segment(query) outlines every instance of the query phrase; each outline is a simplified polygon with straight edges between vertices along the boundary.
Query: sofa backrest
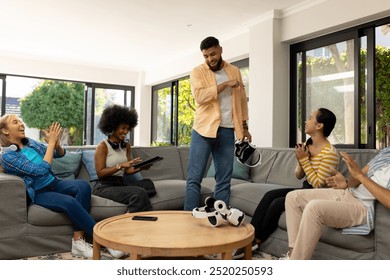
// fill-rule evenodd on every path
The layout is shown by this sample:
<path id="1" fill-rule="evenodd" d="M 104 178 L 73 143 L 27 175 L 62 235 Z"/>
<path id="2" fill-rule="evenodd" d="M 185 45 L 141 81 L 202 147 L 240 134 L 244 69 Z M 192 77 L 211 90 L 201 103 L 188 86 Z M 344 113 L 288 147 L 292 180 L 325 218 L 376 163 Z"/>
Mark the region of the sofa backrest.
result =
<path id="1" fill-rule="evenodd" d="M 345 152 L 349 154 L 356 162 L 359 166 L 361 168 L 363 168 L 371 159 L 375 157 L 375 156 L 379 151 L 375 149 L 340 149 L 342 148 L 338 149 L 337 148 L 338 152 Z M 348 176 L 348 170 L 347 166 L 340 156 L 339 166 L 338 170 L 343 174 L 347 176 Z"/>
<path id="2" fill-rule="evenodd" d="M 178 148 L 174 146 L 165 146 L 161 147 L 133 147 L 132 149 L 133 157 L 141 157 L 143 161 L 156 156 L 162 156 L 164 159 L 154 164 L 150 169 L 141 171 L 141 175 L 145 178 L 150 179 L 154 181 L 172 179 L 185 179 L 184 175 L 180 152 Z"/>
<path id="3" fill-rule="evenodd" d="M 256 147 L 257 151 L 261 154 L 262 157 L 261 164 L 255 167 L 250 168 L 250 175 L 251 181 L 258 183 L 262 183 L 266 182 L 267 179 L 273 165 L 278 152 L 278 150 L 270 148 L 262 148 Z"/>
<path id="4" fill-rule="evenodd" d="M 270 183 L 290 186 L 295 187 L 301 187 L 304 179 L 300 180 L 296 179 L 294 172 L 294 169 L 297 161 L 295 155 L 295 148 L 256 148 L 263 154 L 263 163 L 250 171 L 252 181 L 260 183 Z M 343 151 L 348 153 L 357 163 L 361 168 L 367 164 L 378 152 L 378 150 L 372 149 L 337 149 L 338 152 Z M 340 159 L 338 169 L 344 176 L 348 176 L 348 169 L 340 155 Z"/>
<path id="5" fill-rule="evenodd" d="M 178 147 L 183 173 L 183 177 L 186 178 L 187 178 L 188 168 L 189 159 L 190 151 L 190 147 L 186 146 L 187 147 Z"/>
<path id="6" fill-rule="evenodd" d="M 291 148 L 260 148 L 260 152 L 262 153 L 263 157 L 263 164 L 256 169 L 265 169 L 262 171 L 268 171 L 268 174 L 263 174 L 260 179 L 257 173 L 250 177 L 256 182 L 262 182 L 282 185 L 294 187 L 302 187 L 303 180 L 297 180 L 294 173 L 294 169 L 297 161 L 295 155 L 295 149 Z M 252 170 L 256 172 L 258 170 Z"/>
<path id="7" fill-rule="evenodd" d="M 294 170 L 296 163 L 295 148 L 261 148 L 257 147 L 257 149 L 262 155 L 262 164 L 250 169 L 250 178 L 252 182 L 259 183 L 268 183 L 284 185 L 294 187 L 302 187 L 303 180 L 297 180 L 294 174 Z M 177 147 L 173 146 L 155 147 L 144 147 L 134 146 L 132 152 L 134 157 L 140 157 L 144 160 L 157 156 L 161 156 L 165 159 L 156 163 L 148 170 L 141 171 L 142 176 L 153 180 L 184 179 L 187 177 L 187 172 L 189 156 L 189 147 Z M 339 152 L 344 151 L 351 155 L 361 168 L 368 163 L 378 152 L 376 149 L 337 149 Z M 81 168 L 76 177 L 78 178 L 89 180 L 89 174 L 86 169 L 84 164 L 81 163 Z M 346 165 L 340 156 L 339 168 L 337 169 L 346 176 L 348 176 L 348 170 Z M 83 150 L 94 150 L 94 146 L 85 146 L 81 147 L 67 147 L 69 151 Z"/>

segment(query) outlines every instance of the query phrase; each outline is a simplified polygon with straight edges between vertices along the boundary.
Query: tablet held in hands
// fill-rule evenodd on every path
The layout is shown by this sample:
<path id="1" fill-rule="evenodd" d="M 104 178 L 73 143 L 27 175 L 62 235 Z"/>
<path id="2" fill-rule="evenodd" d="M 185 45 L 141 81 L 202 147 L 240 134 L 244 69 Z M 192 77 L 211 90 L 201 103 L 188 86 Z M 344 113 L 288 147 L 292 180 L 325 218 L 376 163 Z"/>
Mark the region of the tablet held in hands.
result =
<path id="1" fill-rule="evenodd" d="M 150 159 L 134 164 L 133 167 L 136 169 L 146 167 L 151 165 L 157 162 L 162 160 L 163 158 L 164 157 L 157 156 L 155 157 L 154 157 Z"/>

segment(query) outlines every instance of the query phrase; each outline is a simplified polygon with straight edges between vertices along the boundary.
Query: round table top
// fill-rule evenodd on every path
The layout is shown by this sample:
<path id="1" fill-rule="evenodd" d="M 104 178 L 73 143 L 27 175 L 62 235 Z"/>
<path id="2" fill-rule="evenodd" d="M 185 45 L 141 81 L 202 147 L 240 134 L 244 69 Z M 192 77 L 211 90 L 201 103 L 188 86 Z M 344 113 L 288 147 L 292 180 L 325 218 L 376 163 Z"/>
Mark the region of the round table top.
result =
<path id="1" fill-rule="evenodd" d="M 119 250 L 140 256 L 188 256 L 203 255 L 215 253 L 227 253 L 231 255 L 232 250 L 243 247 L 251 243 L 254 237 L 254 229 L 252 225 L 246 222 L 238 227 L 232 225 L 227 222 L 217 227 L 213 227 L 209 222 L 207 218 L 194 218 L 189 211 L 150 211 L 146 212 L 128 213 L 116 216 L 101 221 L 96 224 L 94 228 L 94 241 L 100 244 L 113 249 Z M 155 221 L 132 220 L 133 216 L 154 216 L 159 218 Z"/>

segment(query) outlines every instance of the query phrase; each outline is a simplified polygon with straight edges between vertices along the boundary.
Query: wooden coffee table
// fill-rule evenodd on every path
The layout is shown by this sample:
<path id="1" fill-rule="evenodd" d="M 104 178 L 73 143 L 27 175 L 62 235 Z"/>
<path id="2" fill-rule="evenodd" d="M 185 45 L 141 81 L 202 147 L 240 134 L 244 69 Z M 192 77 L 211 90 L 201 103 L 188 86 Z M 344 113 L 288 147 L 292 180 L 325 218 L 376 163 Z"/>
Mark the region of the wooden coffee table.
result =
<path id="1" fill-rule="evenodd" d="M 221 253 L 221 258 L 226 260 L 231 259 L 233 250 L 238 248 L 245 247 L 244 259 L 251 259 L 252 255 L 251 244 L 254 238 L 254 227 L 245 221 L 239 228 L 227 223 L 214 228 L 209 222 L 207 218 L 204 219 L 194 218 L 189 211 L 149 211 L 147 212 L 129 213 L 112 217 L 101 221 L 96 224 L 94 228 L 93 239 L 93 259 L 100 259 L 100 253 L 101 245 L 117 250 L 130 253 L 130 259 L 138 260 L 142 258 L 153 257 L 177 257 L 200 256 L 217 253 Z M 158 217 L 158 221 L 146 221 L 132 220 L 132 216 L 154 216 Z"/>

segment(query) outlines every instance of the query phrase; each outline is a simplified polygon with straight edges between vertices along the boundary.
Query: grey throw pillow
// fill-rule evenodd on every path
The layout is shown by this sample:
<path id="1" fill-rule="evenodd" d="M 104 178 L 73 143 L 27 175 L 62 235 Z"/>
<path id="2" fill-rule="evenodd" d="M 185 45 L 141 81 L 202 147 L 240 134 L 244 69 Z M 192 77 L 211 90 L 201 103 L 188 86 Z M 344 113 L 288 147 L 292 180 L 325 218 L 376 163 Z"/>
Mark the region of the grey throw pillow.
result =
<path id="1" fill-rule="evenodd" d="M 59 178 L 64 179 L 75 179 L 79 171 L 81 166 L 81 162 L 82 152 L 80 151 L 72 152 L 66 151 L 66 153 L 63 157 L 57 158 L 53 158 L 52 166 L 51 167 L 54 174 L 55 175 Z"/>

